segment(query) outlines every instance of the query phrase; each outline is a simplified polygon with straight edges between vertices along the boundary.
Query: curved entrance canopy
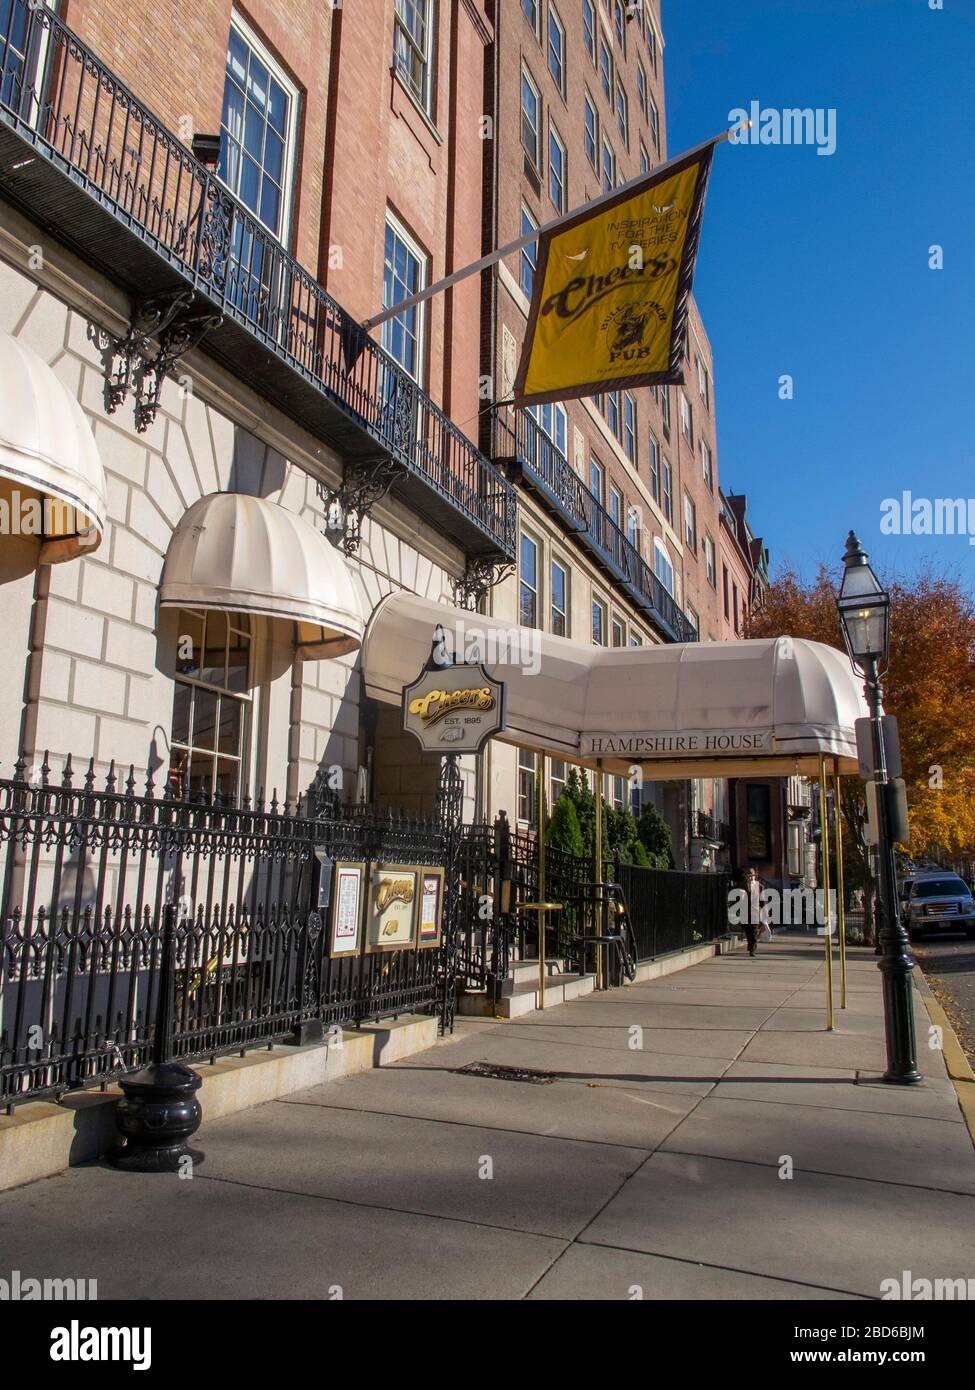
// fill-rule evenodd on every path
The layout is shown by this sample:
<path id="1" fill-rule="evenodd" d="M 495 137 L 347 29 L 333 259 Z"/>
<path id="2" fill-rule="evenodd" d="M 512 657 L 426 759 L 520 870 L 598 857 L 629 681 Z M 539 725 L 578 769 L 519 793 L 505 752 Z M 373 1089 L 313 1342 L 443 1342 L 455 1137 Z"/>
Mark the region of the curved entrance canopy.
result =
<path id="1" fill-rule="evenodd" d="M 641 764 L 650 778 L 815 774 L 823 753 L 841 773 L 857 772 L 854 720 L 868 712 L 848 658 L 824 644 L 789 638 L 618 648 L 591 646 L 523 628 L 406 593 L 385 597 L 373 613 L 363 644 L 363 671 L 367 695 L 388 703 L 400 703 L 402 691 L 429 659 L 435 631 L 439 623 L 458 659 L 479 660 L 507 686 L 507 725 L 502 740 L 624 775 L 633 764 Z"/>
<path id="2" fill-rule="evenodd" d="M 106 481 L 90 425 L 75 397 L 37 353 L 7 333 L 0 333 L 0 501 L 8 512 L 6 533 L 34 536 L 41 542 L 40 563 L 56 563 L 94 552 L 102 540 L 106 513 Z"/>
<path id="3" fill-rule="evenodd" d="M 216 493 L 203 496 L 188 509 L 174 531 L 167 552 L 160 585 L 160 606 L 212 609 L 293 621 L 297 626 L 297 648 L 306 657 L 336 657 L 360 647 L 364 623 L 345 560 L 308 522 L 267 499 L 233 493 Z"/>

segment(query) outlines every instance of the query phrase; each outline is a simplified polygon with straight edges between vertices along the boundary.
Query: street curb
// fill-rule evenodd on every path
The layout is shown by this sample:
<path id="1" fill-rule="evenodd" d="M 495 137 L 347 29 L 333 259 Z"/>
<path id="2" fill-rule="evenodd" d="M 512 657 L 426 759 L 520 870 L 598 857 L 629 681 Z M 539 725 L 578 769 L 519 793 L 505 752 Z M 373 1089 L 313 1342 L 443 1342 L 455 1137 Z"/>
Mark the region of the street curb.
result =
<path id="1" fill-rule="evenodd" d="M 942 1055 L 948 1076 L 954 1087 L 959 1106 L 974 1146 L 975 1144 L 975 1075 L 958 1038 L 944 1010 L 933 993 L 920 965 L 916 962 L 920 975 L 916 978 L 921 996 L 932 1023 L 941 1030 L 942 1046 Z"/>

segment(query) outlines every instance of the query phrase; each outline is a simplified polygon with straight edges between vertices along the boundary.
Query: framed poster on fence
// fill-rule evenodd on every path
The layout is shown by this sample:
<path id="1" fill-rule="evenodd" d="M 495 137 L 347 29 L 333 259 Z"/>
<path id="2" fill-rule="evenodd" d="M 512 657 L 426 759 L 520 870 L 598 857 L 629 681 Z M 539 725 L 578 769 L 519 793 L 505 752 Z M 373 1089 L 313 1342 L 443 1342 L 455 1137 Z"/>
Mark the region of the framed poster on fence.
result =
<path id="1" fill-rule="evenodd" d="M 420 869 L 416 866 L 397 864 L 379 864 L 374 867 L 369 886 L 369 904 L 367 915 L 366 953 L 409 948 L 415 943 Z"/>
<path id="2" fill-rule="evenodd" d="M 330 929 L 329 956 L 358 955 L 360 948 L 360 936 L 366 867 L 365 863 L 340 861 L 335 864 Z"/>
<path id="3" fill-rule="evenodd" d="M 419 916 L 417 934 L 417 944 L 419 948 L 439 947 L 442 939 L 442 920 L 444 889 L 444 869 L 439 867 L 423 867 L 420 871 Z"/>

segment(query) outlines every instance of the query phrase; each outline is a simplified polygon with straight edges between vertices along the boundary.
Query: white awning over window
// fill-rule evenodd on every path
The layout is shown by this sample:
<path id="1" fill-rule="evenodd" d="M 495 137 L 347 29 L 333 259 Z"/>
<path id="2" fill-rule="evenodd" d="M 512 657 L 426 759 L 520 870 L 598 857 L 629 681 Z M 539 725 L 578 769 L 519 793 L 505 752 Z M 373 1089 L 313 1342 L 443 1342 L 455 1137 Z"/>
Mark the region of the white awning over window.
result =
<path id="1" fill-rule="evenodd" d="M 373 614 L 362 646 L 366 693 L 394 705 L 429 657 L 435 629 L 442 624 L 458 655 L 482 659 L 491 674 L 507 683 L 507 741 L 620 774 L 639 763 L 649 778 L 815 774 L 822 753 L 843 773 L 857 771 L 854 720 L 867 712 L 860 686 L 845 655 L 824 644 L 792 638 L 617 648 L 596 647 L 522 628 L 403 592 L 385 597 Z"/>
<path id="2" fill-rule="evenodd" d="M 266 499 L 234 493 L 214 493 L 201 498 L 189 508 L 176 527 L 167 552 L 160 585 L 160 602 L 163 607 L 203 608 L 265 616 L 296 623 L 298 649 L 304 657 L 336 657 L 358 649 L 361 643 L 364 625 L 357 596 L 344 558 L 309 522 Z"/>
<path id="3" fill-rule="evenodd" d="M 4 513 L 5 534 L 35 536 L 41 543 L 39 561 L 53 564 L 95 551 L 102 540 L 106 515 L 106 482 L 91 428 L 76 398 L 37 353 L 7 333 L 0 332 L 0 513 Z"/>

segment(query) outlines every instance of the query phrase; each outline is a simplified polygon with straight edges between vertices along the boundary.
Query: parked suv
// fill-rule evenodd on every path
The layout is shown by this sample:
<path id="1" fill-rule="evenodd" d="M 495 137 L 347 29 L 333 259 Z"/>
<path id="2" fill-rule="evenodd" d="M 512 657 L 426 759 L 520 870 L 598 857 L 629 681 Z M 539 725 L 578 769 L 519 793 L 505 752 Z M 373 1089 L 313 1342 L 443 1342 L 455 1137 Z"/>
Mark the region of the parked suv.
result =
<path id="1" fill-rule="evenodd" d="M 970 939 L 975 939 L 975 901 L 969 888 L 959 876 L 948 873 L 920 875 L 914 879 L 904 910 L 904 924 L 912 941 L 917 941 L 929 932 L 955 929 L 965 932 Z"/>

